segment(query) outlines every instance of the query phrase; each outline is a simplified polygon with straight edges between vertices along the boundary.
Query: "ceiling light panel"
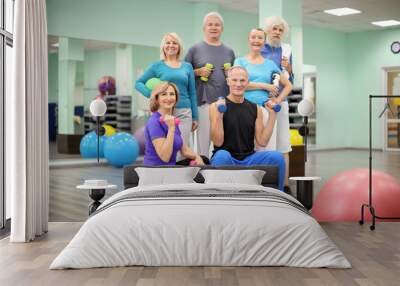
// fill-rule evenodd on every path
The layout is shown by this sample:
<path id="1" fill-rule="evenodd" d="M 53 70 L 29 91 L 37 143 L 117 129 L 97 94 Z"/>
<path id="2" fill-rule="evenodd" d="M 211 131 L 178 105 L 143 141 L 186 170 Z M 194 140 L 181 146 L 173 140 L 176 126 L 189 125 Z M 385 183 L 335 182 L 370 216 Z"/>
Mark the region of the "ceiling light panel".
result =
<path id="1" fill-rule="evenodd" d="M 400 21 L 394 20 L 387 20 L 383 21 L 378 21 L 372 22 L 370 23 L 377 26 L 384 27 L 400 25 Z"/>
<path id="2" fill-rule="evenodd" d="M 355 9 L 344 7 L 345 8 L 340 8 L 334 9 L 324 10 L 325 13 L 337 16 L 344 16 L 348 15 L 357 14 L 361 13 L 361 11 Z"/>

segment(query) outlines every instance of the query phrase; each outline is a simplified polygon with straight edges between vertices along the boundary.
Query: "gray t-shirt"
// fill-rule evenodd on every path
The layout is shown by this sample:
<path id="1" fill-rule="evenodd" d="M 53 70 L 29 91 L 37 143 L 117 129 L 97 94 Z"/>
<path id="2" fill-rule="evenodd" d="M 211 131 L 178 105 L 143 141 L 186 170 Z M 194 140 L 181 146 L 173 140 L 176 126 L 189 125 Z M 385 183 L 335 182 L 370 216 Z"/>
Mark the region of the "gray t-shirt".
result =
<path id="1" fill-rule="evenodd" d="M 229 92 L 224 72 L 223 65 L 227 63 L 233 64 L 235 57 L 233 50 L 225 45 L 216 46 L 210 45 L 203 41 L 192 46 L 189 50 L 184 60 L 191 63 L 194 69 L 200 68 L 204 66 L 208 63 L 213 64 L 214 68 L 212 73 L 210 75 L 207 82 L 200 80 L 200 77 L 196 77 L 195 81 L 196 85 L 197 100 L 198 106 L 202 105 L 206 103 L 210 104 L 217 100 L 218 97 L 223 96 L 227 96 Z"/>

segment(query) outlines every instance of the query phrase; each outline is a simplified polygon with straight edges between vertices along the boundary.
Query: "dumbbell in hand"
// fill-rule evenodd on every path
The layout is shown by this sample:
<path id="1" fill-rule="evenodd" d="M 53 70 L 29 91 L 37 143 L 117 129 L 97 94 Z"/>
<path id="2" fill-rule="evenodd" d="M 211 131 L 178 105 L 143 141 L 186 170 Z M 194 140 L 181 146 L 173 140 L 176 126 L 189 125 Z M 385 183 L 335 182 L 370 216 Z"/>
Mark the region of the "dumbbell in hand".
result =
<path id="1" fill-rule="evenodd" d="M 207 69 L 211 71 L 213 68 L 214 67 L 213 64 L 209 63 L 208 62 L 205 66 Z M 201 75 L 200 80 L 201 80 L 205 82 L 209 81 L 208 80 L 208 77 L 202 76 Z"/>
<path id="2" fill-rule="evenodd" d="M 231 63 L 227 62 L 229 63 L 224 63 L 223 65 L 223 69 L 227 69 L 231 68 Z"/>
<path id="3" fill-rule="evenodd" d="M 232 66 L 231 63 L 227 62 L 228 63 L 224 63 L 222 67 L 223 73 L 224 71 L 225 77 L 229 76 L 227 74 L 227 72 L 231 67 Z"/>
<path id="4" fill-rule="evenodd" d="M 281 110 L 281 106 L 278 104 L 274 103 L 269 99 L 264 102 L 263 106 L 265 106 L 265 104 L 270 108 L 274 110 L 275 112 L 279 112 Z M 277 88 L 279 88 L 280 80 L 280 74 L 278 73 L 273 73 L 271 77 L 272 81 L 272 84 Z"/>
<path id="5" fill-rule="evenodd" d="M 230 69 L 232 67 L 231 63 L 227 62 L 228 63 L 224 63 L 222 69 L 225 70 Z"/>
<path id="6" fill-rule="evenodd" d="M 179 125 L 180 123 L 180 119 L 178 118 L 174 118 L 175 124 L 175 125 Z M 159 121 L 161 122 L 159 123 L 164 123 L 165 124 L 164 118 L 162 117 L 160 117 Z"/>
<path id="7" fill-rule="evenodd" d="M 281 108 L 281 105 L 275 103 L 271 100 L 270 99 L 266 100 L 263 104 L 264 107 L 265 105 L 272 109 L 277 113 L 280 112 Z"/>
<path id="8" fill-rule="evenodd" d="M 221 113 L 225 113 L 227 109 L 226 103 L 225 102 L 225 98 L 223 97 L 218 97 L 217 106 L 217 110 Z M 221 99 L 221 103 L 219 104 L 218 105 L 218 101 L 220 101 Z M 223 100 L 223 104 L 222 102 Z"/>

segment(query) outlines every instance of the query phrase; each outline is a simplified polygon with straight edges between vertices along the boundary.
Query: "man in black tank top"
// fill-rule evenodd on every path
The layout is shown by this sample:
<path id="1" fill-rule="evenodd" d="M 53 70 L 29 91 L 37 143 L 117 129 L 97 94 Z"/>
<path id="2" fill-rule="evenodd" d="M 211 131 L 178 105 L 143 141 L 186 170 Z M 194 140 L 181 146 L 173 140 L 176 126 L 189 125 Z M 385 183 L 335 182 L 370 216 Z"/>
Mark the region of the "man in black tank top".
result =
<path id="1" fill-rule="evenodd" d="M 282 153 L 275 151 L 254 151 L 254 138 L 259 146 L 266 146 L 272 134 L 275 122 L 276 114 L 272 109 L 268 109 L 269 113 L 268 125 L 264 128 L 261 108 L 255 104 L 248 101 L 244 98 L 244 93 L 248 83 L 248 74 L 244 67 L 234 66 L 229 70 L 227 81 L 230 93 L 225 99 L 221 99 L 210 105 L 211 136 L 214 146 L 213 155 L 211 159 L 211 165 L 217 166 L 222 165 L 241 165 L 245 166 L 258 165 L 277 165 L 279 168 L 279 189 L 283 190 L 285 174 L 285 162 Z M 220 112 L 218 106 L 224 104 L 224 100 L 226 105 L 226 112 Z"/>

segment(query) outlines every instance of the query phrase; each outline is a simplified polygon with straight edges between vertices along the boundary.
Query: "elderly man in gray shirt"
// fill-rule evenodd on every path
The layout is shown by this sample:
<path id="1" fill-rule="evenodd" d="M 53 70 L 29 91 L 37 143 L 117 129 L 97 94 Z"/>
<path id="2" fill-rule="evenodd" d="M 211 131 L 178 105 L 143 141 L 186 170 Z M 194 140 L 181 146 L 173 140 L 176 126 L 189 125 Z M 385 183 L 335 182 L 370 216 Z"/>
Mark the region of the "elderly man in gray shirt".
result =
<path id="1" fill-rule="evenodd" d="M 210 142 L 210 132 L 209 105 L 214 102 L 220 97 L 226 97 L 229 92 L 226 80 L 226 72 L 234 62 L 235 56 L 233 50 L 222 43 L 220 38 L 223 31 L 223 18 L 218 12 L 210 12 L 204 18 L 203 22 L 204 40 L 192 46 L 189 50 L 185 58 L 186 61 L 192 64 L 196 78 L 196 87 L 199 117 L 199 125 L 197 131 L 197 150 L 200 155 L 209 156 Z"/>

